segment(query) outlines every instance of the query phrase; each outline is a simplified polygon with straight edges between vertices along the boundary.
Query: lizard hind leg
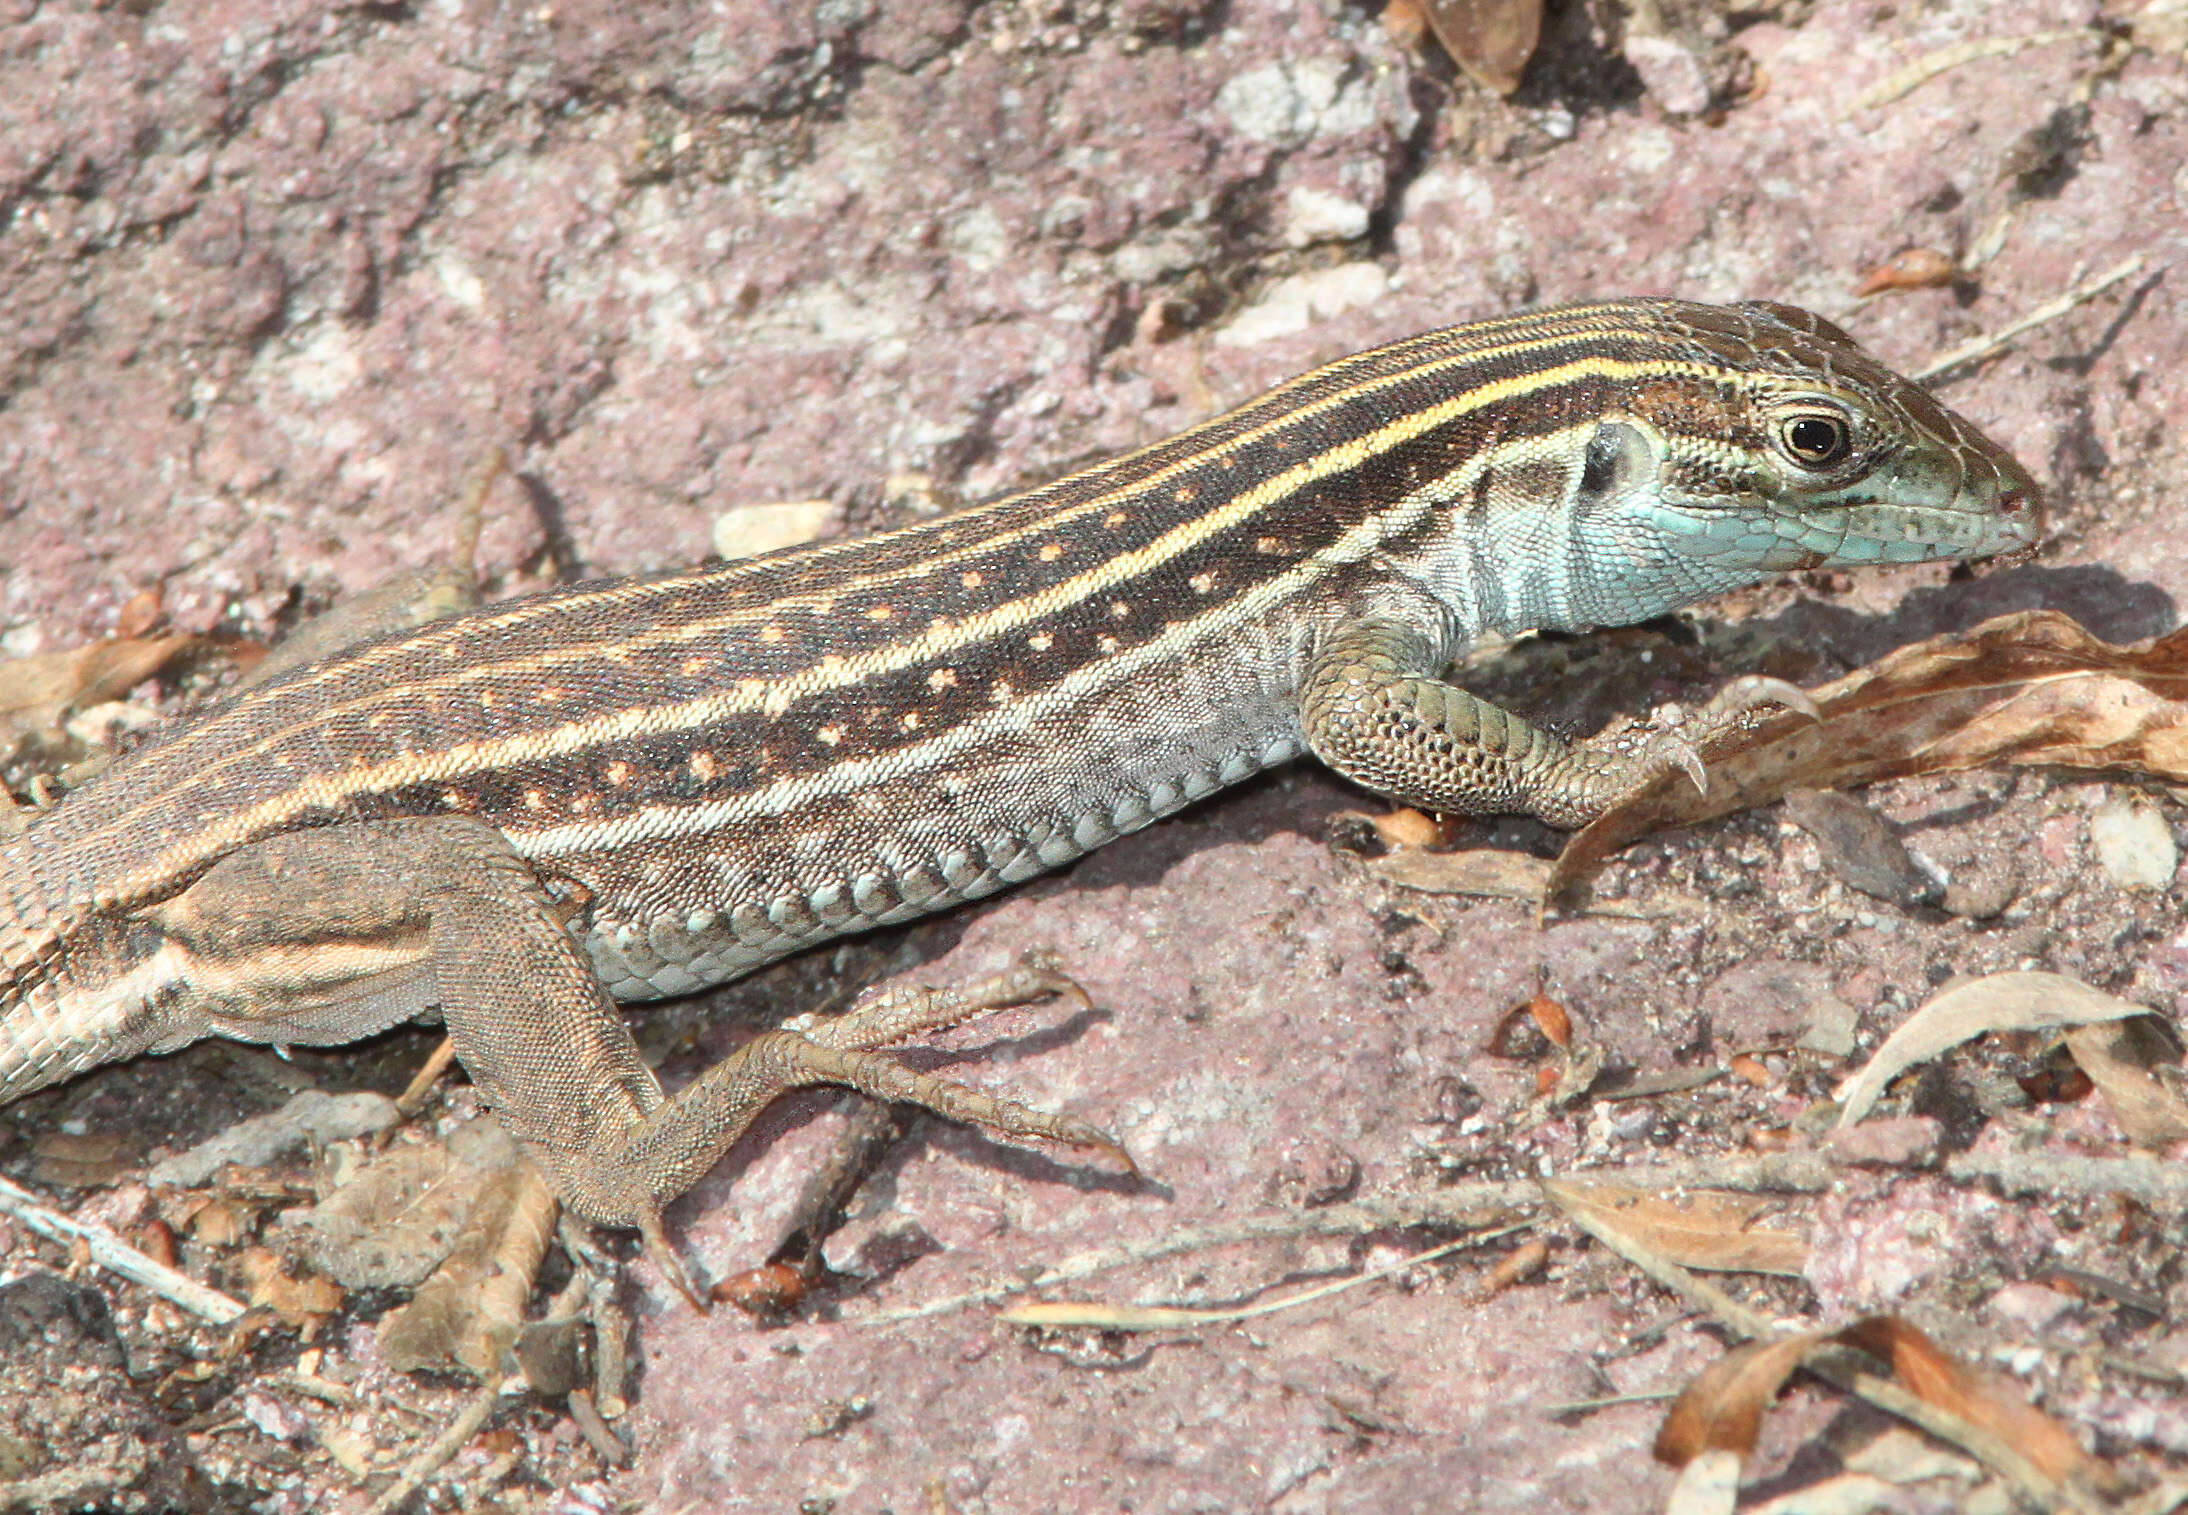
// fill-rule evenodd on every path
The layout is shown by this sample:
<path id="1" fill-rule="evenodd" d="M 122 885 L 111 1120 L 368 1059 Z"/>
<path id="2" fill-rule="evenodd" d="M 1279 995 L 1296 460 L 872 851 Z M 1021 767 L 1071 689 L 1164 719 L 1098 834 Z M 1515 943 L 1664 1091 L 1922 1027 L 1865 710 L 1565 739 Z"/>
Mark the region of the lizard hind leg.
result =
<path id="1" fill-rule="evenodd" d="M 1122 1155 L 1115 1143 L 1083 1120 L 1039 1111 L 903 1066 L 878 1048 L 1076 987 L 1049 968 L 1031 963 L 959 990 L 892 989 L 866 998 L 841 1017 L 763 1033 L 666 1097 L 579 942 L 569 933 L 530 865 L 495 828 L 467 816 L 380 820 L 282 834 L 240 850 L 185 896 L 153 913 L 177 944 L 190 946 L 192 1035 L 222 1034 L 260 1042 L 348 1040 L 436 1006 L 474 1085 L 574 1212 L 595 1222 L 640 1229 L 670 1280 L 694 1294 L 661 1233 L 660 1210 L 705 1174 L 771 1102 L 790 1089 L 823 1082 L 847 1085 L 880 1099 L 906 1101 L 1019 1138 L 1037 1137 Z"/>
<path id="2" fill-rule="evenodd" d="M 1061 994 L 1085 996 L 1055 969 L 1033 961 L 959 989 L 890 988 L 866 997 L 832 1020 L 805 1019 L 758 1035 L 667 1097 L 641 1059 L 619 1012 L 525 863 L 493 829 L 463 817 L 382 824 L 414 830 L 413 844 L 462 853 L 461 865 L 439 869 L 431 903 L 431 951 L 443 1019 L 475 1084 L 575 1212 L 593 1221 L 638 1229 L 666 1277 L 697 1304 L 698 1295 L 662 1233 L 661 1210 L 714 1166 L 768 1105 L 791 1089 L 817 1084 L 847 1085 L 878 1099 L 908 1102 L 1009 1136 L 1050 1140 L 1114 1156 L 1131 1166 L 1118 1144 L 1082 1119 L 1033 1109 L 903 1065 L 878 1049 L 997 1010 Z"/>

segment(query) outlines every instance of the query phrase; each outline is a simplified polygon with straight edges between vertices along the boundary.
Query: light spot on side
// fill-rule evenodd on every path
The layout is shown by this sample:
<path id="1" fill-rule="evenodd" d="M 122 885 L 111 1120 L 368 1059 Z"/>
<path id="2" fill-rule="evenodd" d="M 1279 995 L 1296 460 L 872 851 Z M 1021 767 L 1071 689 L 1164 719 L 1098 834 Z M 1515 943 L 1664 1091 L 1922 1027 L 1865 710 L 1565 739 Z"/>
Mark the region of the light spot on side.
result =
<path id="1" fill-rule="evenodd" d="M 1052 542 L 1043 546 L 1037 554 L 1041 562 L 1054 562 L 1060 559 L 1063 550 L 1060 544 Z"/>
<path id="2" fill-rule="evenodd" d="M 955 687 L 959 680 L 954 669 L 945 667 L 933 670 L 929 675 L 927 681 L 931 689 L 940 690 Z"/>
<path id="3" fill-rule="evenodd" d="M 1053 645 L 1053 636 L 1045 631 L 1033 633 L 1028 639 L 1028 644 L 1031 649 L 1037 652 L 1047 652 Z"/>
<path id="4" fill-rule="evenodd" d="M 841 743 L 844 735 L 842 726 L 831 725 L 819 728 L 815 733 L 816 738 L 824 744 L 832 747 Z"/>

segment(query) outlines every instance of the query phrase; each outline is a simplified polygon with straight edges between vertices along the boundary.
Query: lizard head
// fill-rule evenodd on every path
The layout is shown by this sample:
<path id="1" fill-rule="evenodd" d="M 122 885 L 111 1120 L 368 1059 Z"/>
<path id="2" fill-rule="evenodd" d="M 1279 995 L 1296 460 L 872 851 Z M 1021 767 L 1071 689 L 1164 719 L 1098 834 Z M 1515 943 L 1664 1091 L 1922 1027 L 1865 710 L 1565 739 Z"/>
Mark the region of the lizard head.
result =
<path id="1" fill-rule="evenodd" d="M 1669 556 L 1684 558 L 1698 576 L 1728 584 L 1789 570 L 1981 558 L 2031 547 L 2041 531 L 2040 490 L 2024 468 L 1968 422 L 1869 356 L 1841 329 L 1797 307 L 1759 303 L 1724 308 L 1646 301 L 1663 344 L 1660 374 L 1636 383 L 1627 403 L 1598 423 L 1582 469 L 1581 493 L 1592 483 Z"/>

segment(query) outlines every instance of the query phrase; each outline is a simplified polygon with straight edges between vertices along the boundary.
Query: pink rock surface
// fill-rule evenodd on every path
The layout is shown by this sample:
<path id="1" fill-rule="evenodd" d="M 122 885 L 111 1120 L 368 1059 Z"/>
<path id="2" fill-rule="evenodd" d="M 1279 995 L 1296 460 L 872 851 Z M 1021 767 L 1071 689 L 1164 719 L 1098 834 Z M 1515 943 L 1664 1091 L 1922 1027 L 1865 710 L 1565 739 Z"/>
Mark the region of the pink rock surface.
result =
<path id="1" fill-rule="evenodd" d="M 2039 565 L 1965 583 L 1934 567 L 1744 596 L 1732 608 L 1827 672 L 1982 614 L 2048 603 L 2118 638 L 2170 628 L 2188 570 L 2176 509 L 2188 412 L 2188 298 L 2175 266 L 2188 251 L 2188 69 L 2143 51 L 2100 73 L 2088 40 L 1976 60 L 1866 109 L 1862 92 L 1933 48 L 2097 22 L 2095 0 L 1793 5 L 1704 8 L 1679 46 L 1743 65 L 1755 86 L 1718 116 L 1692 113 L 1693 69 L 1652 43 L 1639 87 L 1576 5 L 1515 105 L 1492 103 L 1336 0 L 1074 4 L 559 4 L 68 6 L 20 0 L 0 16 L 0 650 L 17 655 L 102 635 L 131 594 L 160 584 L 174 624 L 253 631 L 444 551 L 448 501 L 485 447 L 513 446 L 533 510 L 499 509 L 481 553 L 496 589 L 535 585 L 567 551 L 594 573 L 692 561 L 730 502 L 833 496 L 871 520 L 886 476 L 915 470 L 974 498 L 1167 433 L 1343 350 L 1526 303 L 1632 291 L 1806 303 L 1902 366 L 2006 322 L 2136 251 L 2151 272 L 1944 384 L 1946 398 L 2016 448 L 2052 488 L 2059 535 Z M 1532 1065 L 1484 1050 L 1504 1012 L 1545 984 L 1620 1065 L 1660 1073 L 1791 1041 L 1824 993 L 1863 1012 L 1864 1053 L 1944 976 L 2035 963 L 2175 1003 L 2188 977 L 2168 902 L 2119 897 L 2081 853 L 2080 789 L 1977 774 L 1879 795 L 1921 852 L 1958 876 L 2014 869 L 2021 901 L 1985 926 L 1873 908 L 1822 878 L 1802 837 L 1754 815 L 1630 853 L 1604 891 L 1677 890 L 1709 908 L 1662 919 L 1536 923 L 1521 907 L 1402 894 L 1320 845 L 1323 820 L 1356 796 L 1302 771 L 1196 813 L 977 913 L 918 976 L 949 983 L 1050 946 L 1091 991 L 1098 1013 L 1019 1011 L 956 1036 L 957 1074 L 1105 1124 L 1144 1164 L 1144 1186 L 931 1124 L 868 1188 L 829 1253 L 855 1284 L 782 1330 L 685 1312 L 647 1274 L 637 1460 L 618 1492 L 658 1509 L 1126 1510 L 1624 1510 L 1661 1499 L 1648 1407 L 1565 1415 L 1559 1405 L 1679 1386 L 1722 1348 L 1632 1275 L 1562 1237 L 1543 1278 L 1477 1302 L 1489 1254 L 1252 1322 L 1154 1338 L 1032 1337 L 981 1308 L 873 1322 L 1087 1252 L 1348 1198 L 1400 1207 L 1449 1183 L 1730 1149 L 1821 1094 L 1840 1070 L 1796 1061 L 1789 1089 L 1706 1088 L 1641 1105 L 1543 1113 Z M 1786 1312 L 1896 1308 L 1951 1325 L 1954 1275 L 2033 1267 L 2060 1233 L 2048 1212 L 1889 1172 L 1803 1212 L 1824 1247 Z M 672 1214 L 687 1253 L 715 1275 L 758 1263 L 841 1116 L 822 1096 L 791 1104 Z M 1425 1237 L 1386 1231 L 1199 1249 L 1086 1279 L 1068 1293 L 1126 1302 L 1232 1305 L 1401 1255 Z M 1996 250 L 1963 285 L 1857 301 L 1861 273 L 1906 244 L 1968 255 Z M 1916 1111 L 1954 1141 L 1997 1102 L 1946 1079 Z M 1609 676 L 1626 708 L 1717 680 L 1705 661 L 1636 692 L 1630 655 Z M 2145 1267 L 2089 1233 L 2085 1265 Z M 728 996 L 766 1004 L 780 977 Z"/>

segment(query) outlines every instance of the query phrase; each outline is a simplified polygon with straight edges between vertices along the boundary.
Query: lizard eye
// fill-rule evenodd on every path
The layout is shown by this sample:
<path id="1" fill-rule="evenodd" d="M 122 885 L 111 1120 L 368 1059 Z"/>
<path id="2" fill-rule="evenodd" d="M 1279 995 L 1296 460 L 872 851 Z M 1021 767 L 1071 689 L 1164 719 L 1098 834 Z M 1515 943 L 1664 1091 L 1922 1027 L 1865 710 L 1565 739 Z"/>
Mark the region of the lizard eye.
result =
<path id="1" fill-rule="evenodd" d="M 1842 461 L 1852 449 L 1851 427 L 1843 417 L 1829 413 L 1807 412 L 1786 418 L 1779 424 L 1778 442 L 1785 454 L 1795 462 L 1809 469 L 1825 468 Z"/>

